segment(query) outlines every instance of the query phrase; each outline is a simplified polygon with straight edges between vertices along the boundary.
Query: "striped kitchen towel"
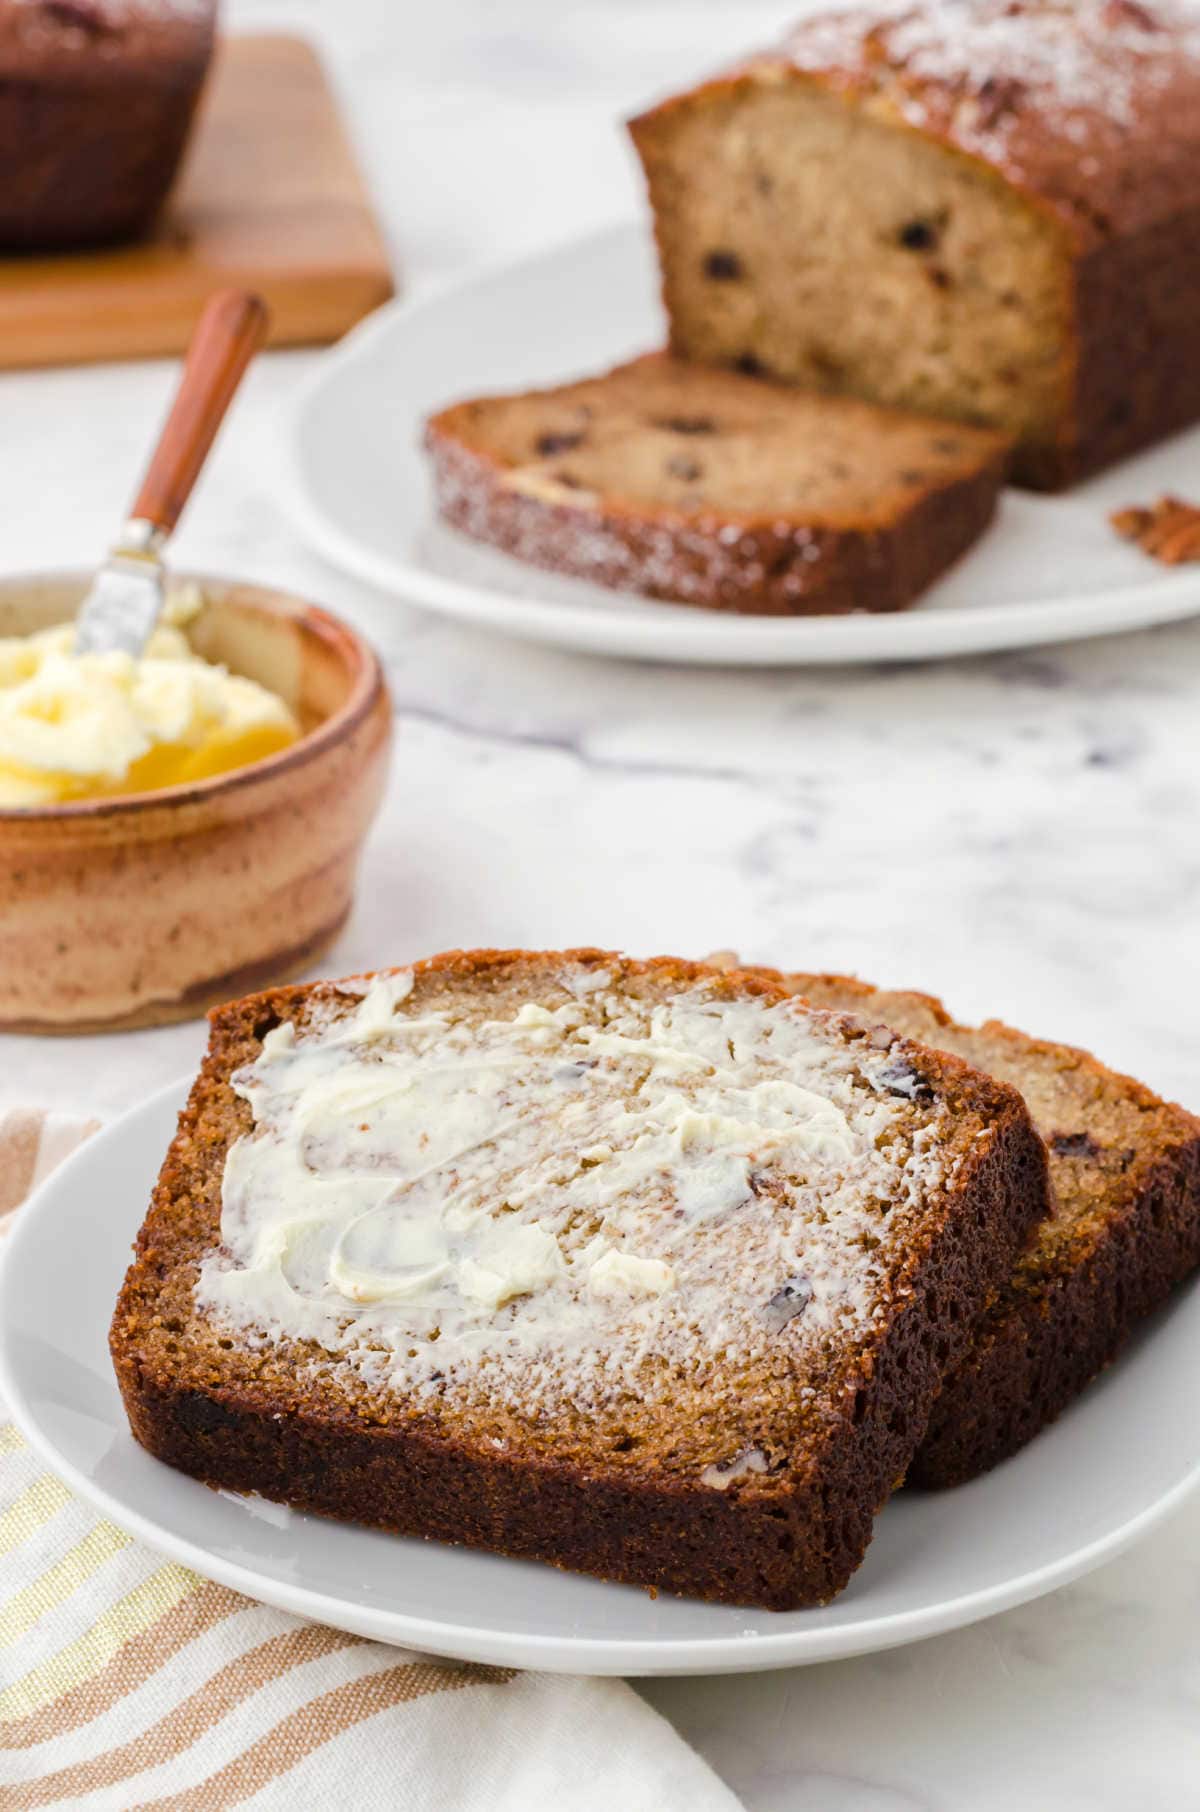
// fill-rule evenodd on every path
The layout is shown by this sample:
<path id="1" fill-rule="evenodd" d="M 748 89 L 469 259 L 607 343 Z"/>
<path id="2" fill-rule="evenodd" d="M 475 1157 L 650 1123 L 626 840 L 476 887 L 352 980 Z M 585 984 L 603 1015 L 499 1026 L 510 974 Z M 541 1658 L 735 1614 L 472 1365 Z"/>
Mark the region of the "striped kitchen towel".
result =
<path id="1" fill-rule="evenodd" d="M 230 1807 L 311 1812 L 348 1807 L 432 1812 L 737 1812 L 737 1801 L 682 1739 L 624 1683 L 441 1662 L 303 1622 L 162 1560 L 80 1502 L 35 1456 L 0 1404 L 0 1812 L 56 1807 L 93 1812 L 220 1812 Z M 95 1124 L 30 1112 L 0 1114 L 0 1232 L 12 1221 L 24 1196 Z"/>

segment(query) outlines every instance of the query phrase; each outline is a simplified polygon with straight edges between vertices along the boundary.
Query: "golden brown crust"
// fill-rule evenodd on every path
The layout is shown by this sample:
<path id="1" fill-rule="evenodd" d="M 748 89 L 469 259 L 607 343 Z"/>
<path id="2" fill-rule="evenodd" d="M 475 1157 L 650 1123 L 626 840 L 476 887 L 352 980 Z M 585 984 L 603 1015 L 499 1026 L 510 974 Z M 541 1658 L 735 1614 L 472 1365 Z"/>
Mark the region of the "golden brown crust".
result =
<path id="1" fill-rule="evenodd" d="M 814 81 L 893 123 L 932 137 L 994 169 L 1027 198 L 1062 220 L 1079 252 L 1112 237 L 1139 232 L 1200 203 L 1200 31 L 1195 12 L 1168 0 L 1074 0 L 1068 45 L 1051 37 L 1065 13 L 1058 0 L 904 0 L 904 4 L 866 3 L 808 15 L 797 23 L 782 44 L 659 103 L 630 122 L 636 140 L 668 112 L 767 81 Z"/>
<path id="2" fill-rule="evenodd" d="M 957 471 L 938 478 L 921 478 L 909 495 L 895 501 L 888 520 L 836 522 L 797 505 L 751 512 L 730 507 L 717 491 L 703 509 L 686 511 L 610 494 L 573 495 L 559 486 L 514 486 L 512 469 L 482 438 L 474 418 L 490 399 L 470 399 L 432 416 L 425 431 L 440 512 L 447 521 L 467 534 L 545 570 L 660 599 L 746 614 L 797 615 L 899 610 L 909 605 L 976 542 L 994 515 L 1009 449 L 1002 438 L 956 428 L 964 452 Z M 622 382 L 640 367 L 649 377 L 680 363 L 653 353 L 607 375 Z M 765 406 L 781 396 L 780 387 L 734 374 L 721 374 L 720 382 L 762 394 Z M 830 400 L 827 409 L 860 411 L 868 443 L 873 412 L 869 406 Z M 940 424 L 924 424 L 936 440 Z M 881 494 L 892 485 L 880 472 Z M 706 373 L 696 372 L 697 385 L 709 381 Z"/>
<path id="3" fill-rule="evenodd" d="M 1131 1078 L 1112 1071 L 1087 1051 L 1030 1036 L 995 1020 L 976 1028 L 957 1023 L 937 998 L 913 992 L 880 990 L 849 976 L 791 973 L 786 980 L 815 1004 L 855 1012 L 958 1054 L 1021 1090 L 1048 1148 L 1050 1173 L 1058 1204 L 984 1314 L 965 1362 L 949 1375 L 909 1474 L 910 1482 L 939 1487 L 965 1481 L 1016 1451 L 1057 1416 L 1122 1347 L 1133 1330 L 1200 1262 L 1200 1121 Z"/>
<path id="4" fill-rule="evenodd" d="M 198 1317 L 191 1294 L 198 1259 L 219 1241 L 220 1182 L 225 1150 L 246 1124 L 245 1106 L 228 1088 L 231 1071 L 255 1054 L 270 1026 L 335 1001 L 336 986 L 269 991 L 214 1013 L 212 1042 L 159 1180 L 116 1311 L 111 1336 L 114 1363 L 134 1433 L 151 1452 L 203 1480 L 384 1527 L 539 1557 L 576 1570 L 726 1601 L 783 1607 L 822 1601 L 840 1589 L 863 1556 L 874 1516 L 917 1445 L 944 1368 L 962 1356 L 971 1320 L 1046 1204 L 1045 1155 L 1016 1093 L 902 1039 L 896 1047 L 953 1111 L 953 1150 L 961 1159 L 955 1183 L 932 1203 L 897 1262 L 878 1331 L 856 1349 L 834 1353 L 815 1409 L 802 1406 L 793 1378 L 739 1381 L 738 1432 L 785 1429 L 788 1458 L 782 1470 L 745 1476 L 718 1493 L 697 1483 L 695 1433 L 674 1413 L 675 1445 L 690 1456 L 687 1466 L 673 1456 L 668 1427 L 646 1420 L 642 1445 L 620 1452 L 594 1417 L 566 1415 L 543 1427 L 497 1408 L 414 1406 L 327 1372 L 315 1379 L 300 1348 L 246 1349 Z M 623 987 L 670 990 L 702 978 L 728 994 L 786 999 L 779 980 L 660 958 L 641 964 L 587 949 L 567 953 L 451 952 L 416 967 L 417 987 L 545 988 L 565 962 L 617 971 Z M 867 1039 L 858 1022 L 831 1015 L 838 1037 Z M 703 1430 L 717 1413 L 695 1403 L 685 1420 Z"/>

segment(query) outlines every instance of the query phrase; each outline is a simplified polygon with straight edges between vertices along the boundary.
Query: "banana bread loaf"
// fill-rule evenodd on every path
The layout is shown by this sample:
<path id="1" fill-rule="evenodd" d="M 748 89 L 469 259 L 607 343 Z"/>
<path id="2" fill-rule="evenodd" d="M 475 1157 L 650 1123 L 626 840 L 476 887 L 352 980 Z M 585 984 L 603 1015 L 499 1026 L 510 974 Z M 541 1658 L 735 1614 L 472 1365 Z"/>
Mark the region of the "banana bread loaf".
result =
<path id="1" fill-rule="evenodd" d="M 174 179 L 213 48 L 217 0 L 0 0 L 0 250 L 58 250 L 134 237 L 151 225 Z"/>
<path id="2" fill-rule="evenodd" d="M 1020 1091 L 1046 1144 L 1057 1204 L 980 1323 L 966 1359 L 950 1373 L 908 1477 L 911 1482 L 939 1487 L 963 1482 L 1014 1452 L 1051 1421 L 1115 1355 L 1133 1328 L 1200 1264 L 1200 1121 L 1128 1077 L 1111 1072 L 1086 1052 L 1028 1036 L 996 1021 L 972 1028 L 955 1022 L 938 1000 L 920 993 L 879 990 L 847 977 L 799 973 L 787 980 L 817 1006 L 858 1014 L 962 1059 Z"/>
<path id="3" fill-rule="evenodd" d="M 1014 476 L 1035 487 L 1060 487 L 1200 417 L 1200 343 L 1194 311 L 1200 288 L 1200 17 L 1172 0 L 878 0 L 802 20 L 783 47 L 659 105 L 630 124 L 648 178 L 673 350 L 684 355 L 961 420 L 998 426 L 1017 440 Z"/>
<path id="4" fill-rule="evenodd" d="M 606 1577 L 731 1602 L 790 1608 L 830 1598 L 859 1564 L 877 1511 L 919 1443 L 944 1368 L 960 1361 L 974 1318 L 1048 1203 L 1045 1153 L 1016 1091 L 891 1033 L 804 1006 L 772 979 L 581 950 L 555 954 L 458 952 L 370 979 L 276 990 L 217 1011 L 208 1054 L 168 1155 L 112 1322 L 112 1352 L 134 1435 L 155 1455 L 205 1481 L 392 1530 L 530 1556 Z"/>
<path id="5" fill-rule="evenodd" d="M 466 401 L 435 415 L 426 430 L 441 513 L 455 526 L 537 566 L 662 598 L 746 613 L 777 614 L 896 610 L 908 604 L 978 538 L 994 512 L 1007 447 L 998 435 L 791 389 L 653 353 L 596 378 L 550 390 Z"/>

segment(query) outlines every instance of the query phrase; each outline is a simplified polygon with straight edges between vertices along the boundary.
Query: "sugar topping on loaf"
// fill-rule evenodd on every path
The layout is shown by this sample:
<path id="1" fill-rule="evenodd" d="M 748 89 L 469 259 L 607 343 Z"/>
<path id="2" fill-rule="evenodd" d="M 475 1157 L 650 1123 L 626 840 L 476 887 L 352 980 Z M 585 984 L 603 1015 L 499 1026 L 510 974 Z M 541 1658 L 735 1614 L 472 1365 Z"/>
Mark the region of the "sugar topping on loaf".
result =
<path id="1" fill-rule="evenodd" d="M 844 1021 L 788 1000 L 731 995 L 705 980 L 657 1002 L 621 991 L 605 970 L 565 968 L 558 1001 L 420 1003 L 409 971 L 374 979 L 362 996 L 269 1031 L 257 1058 L 234 1075 L 234 1089 L 250 1105 L 254 1126 L 229 1149 L 224 1173 L 220 1247 L 202 1262 L 195 1296 L 201 1312 L 250 1341 L 306 1340 L 368 1379 L 415 1396 L 466 1389 L 515 1406 L 595 1406 L 627 1391 L 647 1402 L 716 1371 L 728 1354 L 811 1353 L 891 1312 L 882 1287 L 917 1214 L 945 1183 L 944 1106 L 892 1033 L 847 1037 Z"/>
<path id="2" fill-rule="evenodd" d="M 1007 144 L 1031 116 L 1039 133 L 1083 140 L 1099 126 L 1116 134 L 1153 118 L 1156 96 L 1187 75 L 1200 73 L 1200 15 L 1171 0 L 876 0 L 802 21 L 785 44 L 785 54 L 798 68 L 854 72 L 856 86 L 864 78 L 913 125 L 943 126 L 949 100 L 955 137 L 987 156 L 1001 156 Z"/>

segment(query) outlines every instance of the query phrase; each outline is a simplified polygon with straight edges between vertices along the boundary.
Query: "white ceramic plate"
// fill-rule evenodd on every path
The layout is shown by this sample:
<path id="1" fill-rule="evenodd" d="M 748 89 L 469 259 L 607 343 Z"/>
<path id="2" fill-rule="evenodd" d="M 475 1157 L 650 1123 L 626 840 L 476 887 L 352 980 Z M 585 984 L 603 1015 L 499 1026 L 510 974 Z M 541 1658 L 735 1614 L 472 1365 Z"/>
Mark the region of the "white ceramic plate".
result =
<path id="1" fill-rule="evenodd" d="M 1053 1429 L 983 1481 L 940 1495 L 900 1494 L 884 1512 L 866 1561 L 843 1596 L 822 1610 L 775 1614 L 668 1599 L 503 1558 L 401 1539 L 209 1490 L 148 1457 L 128 1434 L 107 1354 L 107 1328 L 130 1245 L 187 1090 L 179 1083 L 100 1134 L 60 1169 L 22 1211 L 0 1264 L 0 1395 L 51 1467 L 118 1524 L 201 1573 L 276 1606 L 370 1637 L 464 1659 L 577 1673 L 672 1674 L 767 1669 L 867 1652 L 948 1630 L 1044 1593 L 1119 1551 L 1165 1515 L 1200 1476 L 1200 1297 L 1188 1292 Z"/>
<path id="2" fill-rule="evenodd" d="M 660 342 L 663 333 L 647 231 L 639 222 L 475 277 L 452 292 L 382 309 L 322 359 L 287 416 L 280 452 L 283 500 L 297 528 L 336 564 L 420 607 L 524 638 L 582 651 L 686 663 L 769 665 L 926 659 L 1079 638 L 1179 619 L 1200 610 L 1200 579 L 1193 569 L 1156 568 L 1143 554 L 1119 541 L 1106 521 L 1109 510 L 1172 490 L 1194 491 L 1200 464 L 1200 430 L 1181 437 L 1065 497 L 1050 498 L 1009 491 L 990 534 L 915 609 L 897 614 L 779 620 L 747 618 L 659 603 L 544 574 L 467 540 L 436 521 L 420 438 L 423 419 L 434 408 L 477 391 L 517 389 L 579 377 Z"/>

